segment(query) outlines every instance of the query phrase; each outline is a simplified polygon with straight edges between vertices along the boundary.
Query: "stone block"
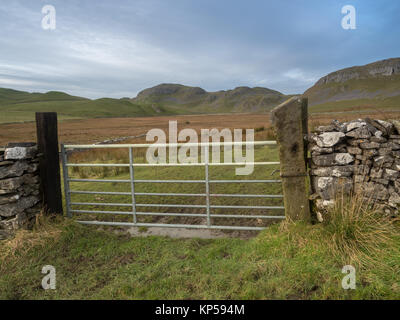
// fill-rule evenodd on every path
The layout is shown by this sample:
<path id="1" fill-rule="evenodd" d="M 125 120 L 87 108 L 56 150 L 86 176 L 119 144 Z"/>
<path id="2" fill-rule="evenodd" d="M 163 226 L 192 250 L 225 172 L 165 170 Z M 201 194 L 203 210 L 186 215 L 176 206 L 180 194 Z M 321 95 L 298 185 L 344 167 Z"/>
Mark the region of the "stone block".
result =
<path id="1" fill-rule="evenodd" d="M 316 168 L 311 170 L 311 175 L 326 177 L 347 177 L 352 175 L 354 170 L 354 166 L 335 166 L 331 167 L 322 167 Z"/>
<path id="2" fill-rule="evenodd" d="M 5 154 L 4 159 L 7 160 L 15 160 L 30 159 L 36 157 L 37 153 L 37 148 L 36 144 L 32 143 L 9 143 L 6 148 L 5 150 Z"/>
<path id="3" fill-rule="evenodd" d="M 345 136 L 345 134 L 341 132 L 325 132 L 318 135 L 315 135 L 312 137 L 315 142 L 319 147 L 323 148 L 332 147 L 340 142 Z"/>
<path id="4" fill-rule="evenodd" d="M 312 179 L 313 187 L 317 194 L 324 200 L 331 200 L 335 198 L 336 194 L 343 192 L 346 193 L 350 193 L 353 188 L 353 179 L 346 177 L 339 177 L 341 178 L 333 177 L 318 177 L 314 176 Z"/>
<path id="5" fill-rule="evenodd" d="M 314 164 L 318 166 L 330 166 L 341 165 L 345 165 L 349 164 L 354 161 L 354 157 L 351 154 L 347 153 L 331 153 L 333 154 L 322 155 L 314 157 L 313 160 Z"/>
<path id="6" fill-rule="evenodd" d="M 32 207 L 40 201 L 38 200 L 40 200 L 38 196 L 29 196 L 27 197 L 23 197 L 17 202 L 0 206 L 0 216 L 5 217 L 9 217 L 14 216 L 21 213 L 26 209 Z"/>
<path id="7" fill-rule="evenodd" d="M 361 155 L 362 153 L 362 149 L 361 149 L 358 147 L 347 146 L 347 152 L 353 155 Z"/>
<path id="8" fill-rule="evenodd" d="M 371 137 L 371 134 L 369 130 L 364 126 L 365 127 L 361 127 L 346 133 L 346 136 L 351 138 L 358 139 L 367 139 Z"/>

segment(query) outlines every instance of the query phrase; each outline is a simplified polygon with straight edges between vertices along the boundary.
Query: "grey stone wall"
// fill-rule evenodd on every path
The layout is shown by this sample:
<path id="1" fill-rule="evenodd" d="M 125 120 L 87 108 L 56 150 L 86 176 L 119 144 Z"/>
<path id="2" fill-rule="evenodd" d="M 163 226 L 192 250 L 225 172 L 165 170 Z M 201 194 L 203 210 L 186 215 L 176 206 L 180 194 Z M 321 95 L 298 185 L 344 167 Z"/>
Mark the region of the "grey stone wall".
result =
<path id="1" fill-rule="evenodd" d="M 0 151 L 0 239 L 6 238 L 13 234 L 16 229 L 24 227 L 29 227 L 33 224 L 36 215 L 40 212 L 41 208 L 39 185 L 38 159 L 37 146 L 33 143 L 9 143 L 4 151 Z"/>
<path id="2" fill-rule="evenodd" d="M 338 193 L 359 193 L 375 202 L 386 214 L 397 215 L 400 202 L 400 121 L 394 120 L 381 121 L 367 118 L 342 123 L 334 119 L 330 125 L 318 127 L 315 132 L 311 133 L 308 137 L 311 156 L 310 172 L 312 191 L 312 198 L 315 202 L 317 210 L 317 216 L 321 219 L 326 208 L 333 204 Z"/>

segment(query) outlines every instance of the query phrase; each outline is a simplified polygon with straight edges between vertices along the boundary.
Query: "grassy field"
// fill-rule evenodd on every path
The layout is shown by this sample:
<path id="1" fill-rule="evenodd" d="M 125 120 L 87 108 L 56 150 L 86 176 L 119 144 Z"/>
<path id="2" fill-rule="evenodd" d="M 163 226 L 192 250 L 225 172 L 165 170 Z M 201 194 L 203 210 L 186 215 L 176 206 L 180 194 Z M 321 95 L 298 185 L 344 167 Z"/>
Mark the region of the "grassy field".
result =
<path id="1" fill-rule="evenodd" d="M 294 224 L 285 222 L 272 226 L 251 240 L 227 238 L 223 239 L 173 239 L 165 237 L 130 237 L 125 234 L 79 225 L 71 221 L 56 220 L 52 222 L 39 220 L 35 231 L 20 231 L 13 240 L 0 242 L 0 299 L 400 299 L 400 239 L 397 226 L 379 225 L 375 228 L 356 230 L 355 225 L 341 221 L 339 225 L 332 222 L 316 225 Z M 57 290 L 46 290 L 41 289 L 41 267 L 50 264 L 57 268 Z M 343 265 L 352 264 L 356 269 L 356 290 L 344 290 L 341 286 Z M 350 244 L 351 250 L 345 250 L 344 243 Z M 384 237 L 376 236 L 378 228 Z"/>
<path id="2" fill-rule="evenodd" d="M 245 129 L 249 128 L 258 129 L 265 128 L 267 140 L 272 138 L 272 126 L 270 120 L 269 114 L 215 114 L 213 115 L 185 115 L 165 116 L 145 117 L 92 119 L 60 121 L 58 126 L 59 130 L 59 142 L 68 143 L 92 143 L 120 137 L 135 136 L 141 135 L 146 133 L 153 128 L 159 128 L 168 131 L 168 121 L 173 120 L 178 121 L 178 129 L 190 128 L 195 129 L 198 133 L 201 129 L 214 128 L 220 129 L 227 128 L 240 128 Z M 309 113 L 309 126 L 311 129 L 316 126 L 329 123 L 334 119 L 341 121 L 353 120 L 362 117 L 369 117 L 377 119 L 400 119 L 400 111 L 385 111 L 377 110 L 372 108 L 367 111 L 356 108 L 352 111 L 341 112 Z M 3 146 L 10 142 L 24 142 L 36 140 L 36 133 L 35 122 L 26 123 L 0 124 L 0 146 Z M 142 139 L 129 140 L 133 143 L 139 143 L 145 141 Z"/>
<path id="3" fill-rule="evenodd" d="M 159 128 L 168 132 L 168 122 L 174 120 L 178 122 L 178 129 L 191 128 L 198 132 L 202 129 L 213 128 L 221 129 L 226 128 L 239 128 L 244 129 L 253 128 L 253 129 L 270 127 L 269 114 L 216 114 L 214 115 L 186 115 L 164 116 L 150 117 L 116 118 L 92 119 L 60 121 L 58 125 L 59 133 L 59 143 L 92 143 L 114 138 L 140 135 L 145 134 L 150 130 L 154 128 Z M 36 130 L 35 123 L 29 123 L 0 124 L 0 146 L 7 144 L 9 142 L 23 142 L 36 140 Z M 142 140 L 134 139 L 135 143 Z"/>
<path id="4" fill-rule="evenodd" d="M 220 239 L 174 239 L 160 236 L 132 237 L 120 228 L 84 226 L 75 223 L 76 219 L 115 221 L 132 221 L 132 215 L 76 214 L 72 220 L 59 218 L 52 219 L 39 217 L 33 231 L 20 231 L 13 239 L 0 242 L 0 299 L 400 299 L 400 226 L 394 221 L 388 221 L 379 213 L 359 214 L 351 205 L 343 204 L 322 224 L 309 224 L 273 221 L 272 225 L 256 219 L 246 219 L 249 226 L 269 226 L 264 231 L 241 238 L 233 238 L 231 233 Z M 63 141 L 88 142 L 104 136 L 141 133 L 155 126 L 166 129 L 169 117 L 136 119 L 99 119 L 61 122 Z M 271 140 L 271 133 L 266 115 L 177 116 L 182 127 L 207 128 L 258 128 L 255 140 Z M 167 168 L 136 168 L 135 173 L 136 179 L 203 179 L 204 168 Z M 281 194 L 280 184 L 251 185 L 239 183 L 230 185 L 213 185 L 211 193 L 223 193 Z M 128 153 L 122 149 L 108 152 L 98 150 L 70 155 L 70 162 L 112 162 L 127 163 Z M 274 167 L 255 167 L 253 176 L 235 177 L 234 168 L 211 167 L 210 174 L 211 179 L 273 179 L 279 176 Z M 204 193 L 204 185 L 161 185 L 137 184 L 136 192 Z M 80 178 L 108 178 L 128 179 L 127 169 L 99 169 L 70 169 L 70 176 Z M 140 196 L 136 200 L 141 203 L 189 204 L 204 204 L 204 198 Z M 73 190 L 129 191 L 129 184 L 113 183 L 71 183 Z M 211 204 L 250 205 L 281 205 L 281 199 L 241 199 L 216 197 Z M 57 290 L 44 291 L 41 287 L 41 267 L 49 264 L 55 266 L 57 271 Z M 93 196 L 73 195 L 73 202 L 114 202 L 130 203 L 130 196 Z M 356 266 L 357 290 L 344 290 L 341 286 L 343 265 Z M 204 218 L 173 218 L 141 216 L 139 221 L 171 223 L 205 223 Z M 276 161 L 278 157 L 275 147 L 256 148 L 256 161 Z M 212 213 L 279 214 L 279 211 L 215 209 Z M 2 131 L 2 139 L 10 141 L 10 132 L 26 141 L 26 124 L 21 124 L 12 131 Z M 153 212 L 203 213 L 205 209 L 164 208 Z M 332 120 L 332 115 L 312 115 L 311 127 Z M 213 219 L 215 224 L 236 225 L 238 220 L 226 219 Z M 73 206 L 78 209 L 105 210 L 104 206 Z M 144 152 L 135 152 L 135 162 L 144 161 Z M 339 119 L 355 118 L 354 114 L 337 114 Z M 130 211 L 128 207 L 113 207 L 109 210 Z M 397 113 L 388 113 L 387 117 L 395 117 Z M 126 142 L 142 142 L 138 139 Z"/>
<path id="5" fill-rule="evenodd" d="M 224 238 L 214 239 L 175 239 L 160 236 L 132 237 L 120 228 L 83 226 L 74 221 L 81 218 L 114 221 L 131 221 L 132 216 L 96 215 L 75 215 L 73 219 L 39 217 L 33 231 L 20 231 L 13 239 L 0 242 L 0 299 L 400 299 L 400 226 L 369 208 L 364 211 L 354 210 L 353 202 L 340 202 L 323 224 L 308 224 L 285 221 L 268 225 L 267 229 L 247 239 L 230 237 L 228 232 Z M 135 173 L 137 178 L 143 179 L 202 178 L 205 171 L 183 167 L 181 172 L 171 168 L 158 168 L 154 170 L 143 168 Z M 126 163 L 127 153 L 121 150 L 115 150 L 111 153 L 99 151 L 73 154 L 70 158 L 75 162 L 108 162 L 113 158 Z M 211 192 L 232 193 L 280 193 L 280 185 L 254 185 L 236 184 L 225 187 L 217 186 Z M 128 178 L 124 170 L 89 169 L 71 169 L 71 176 L 83 178 Z M 204 185 L 197 186 L 169 185 L 166 190 L 164 185 L 138 185 L 137 192 L 204 192 Z M 41 287 L 41 267 L 49 264 L 55 266 L 57 274 L 57 289 L 45 291 Z M 350 264 L 356 268 L 357 289 L 345 291 L 340 284 L 344 276 L 341 272 L 343 266 Z M 85 184 L 71 186 L 76 190 L 130 191 L 128 187 L 120 184 Z M 186 197 L 168 198 L 146 196 L 140 199 L 140 203 L 190 203 Z M 276 149 L 272 147 L 264 147 L 256 149 L 256 161 L 273 161 L 277 159 Z M 232 178 L 235 171 L 216 167 L 211 170 L 212 178 Z M 255 171 L 256 178 L 274 178 L 276 174 L 271 175 L 273 168 L 257 167 Z M 228 199 L 220 198 L 217 203 L 258 204 L 260 200 Z M 86 195 L 76 195 L 75 201 L 108 201 L 104 196 L 91 198 Z M 161 218 L 141 217 L 142 221 L 170 223 L 180 221 Z M 230 219 L 218 220 L 216 224 L 231 224 L 238 223 Z M 130 202 L 130 197 L 119 196 L 113 201 Z M 143 153 L 137 152 L 135 156 L 136 161 L 143 161 Z M 264 225 L 256 219 L 249 219 L 251 225 Z M 204 223 L 204 220 L 190 221 L 184 218 L 184 223 Z M 199 209 L 181 209 L 176 212 L 195 212 Z M 189 201 L 193 204 L 204 200 L 198 198 Z M 256 210 L 248 210 L 248 214 L 254 214 Z M 112 210 L 128 210 L 116 207 Z M 264 136 L 262 130 L 257 138 Z M 92 210 L 101 206 L 90 206 Z"/>

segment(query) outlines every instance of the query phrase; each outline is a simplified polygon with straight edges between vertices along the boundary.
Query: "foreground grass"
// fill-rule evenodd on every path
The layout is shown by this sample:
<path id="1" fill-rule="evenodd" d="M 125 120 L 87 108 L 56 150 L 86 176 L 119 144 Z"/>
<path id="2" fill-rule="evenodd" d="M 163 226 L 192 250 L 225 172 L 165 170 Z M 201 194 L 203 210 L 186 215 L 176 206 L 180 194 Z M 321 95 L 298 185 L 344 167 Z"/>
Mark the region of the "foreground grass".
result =
<path id="1" fill-rule="evenodd" d="M 72 221 L 59 221 L 42 225 L 35 231 L 21 231 L 13 240 L 0 242 L 0 299 L 400 299 L 400 239 L 397 235 L 390 236 L 390 246 L 377 244 L 375 260 L 369 263 L 355 257 L 338 256 L 332 246 L 332 232 L 323 225 L 294 224 L 285 222 L 272 226 L 251 240 L 233 239 L 229 238 L 209 240 L 191 239 L 174 239 L 163 237 L 129 237 L 125 234 L 99 230 L 93 227 L 79 225 Z M 44 291 L 41 287 L 41 268 L 49 263 L 57 269 L 57 289 Z M 341 271 L 344 264 L 353 264 L 357 271 L 357 290 L 345 290 L 340 286 L 343 275 Z"/>

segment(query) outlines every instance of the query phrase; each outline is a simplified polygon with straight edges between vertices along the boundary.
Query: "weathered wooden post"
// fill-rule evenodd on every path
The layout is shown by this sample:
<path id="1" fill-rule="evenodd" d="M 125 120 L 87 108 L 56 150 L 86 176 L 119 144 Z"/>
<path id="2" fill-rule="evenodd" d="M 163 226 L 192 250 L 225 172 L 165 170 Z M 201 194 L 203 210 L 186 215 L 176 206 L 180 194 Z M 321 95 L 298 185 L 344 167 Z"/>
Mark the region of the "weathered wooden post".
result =
<path id="1" fill-rule="evenodd" d="M 306 157 L 307 153 L 304 138 L 304 136 L 307 132 L 307 100 L 302 100 L 298 97 L 294 97 L 275 108 L 271 111 L 272 117 L 272 122 L 275 127 L 280 157 L 280 169 L 283 187 L 285 212 L 287 218 L 294 221 L 299 220 L 310 221 L 309 190 L 309 185 L 306 166 Z"/>
<path id="2" fill-rule="evenodd" d="M 58 142 L 57 113 L 53 112 L 37 112 L 36 116 L 37 136 L 38 150 L 41 155 L 39 163 L 40 177 L 40 185 L 43 204 L 46 213 L 50 213 L 63 214 L 62 200 L 59 157 Z"/>

